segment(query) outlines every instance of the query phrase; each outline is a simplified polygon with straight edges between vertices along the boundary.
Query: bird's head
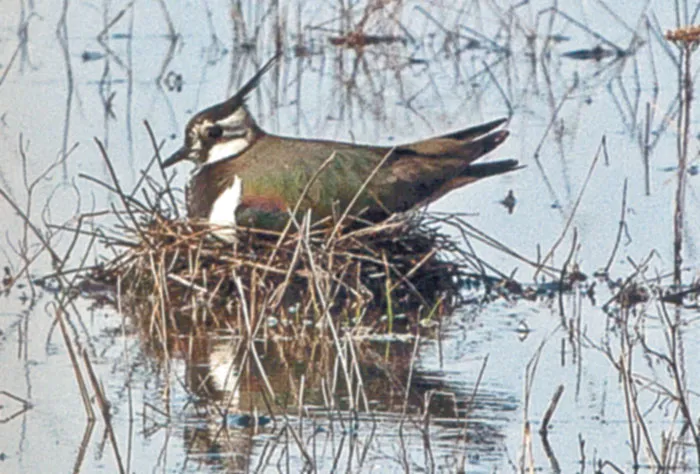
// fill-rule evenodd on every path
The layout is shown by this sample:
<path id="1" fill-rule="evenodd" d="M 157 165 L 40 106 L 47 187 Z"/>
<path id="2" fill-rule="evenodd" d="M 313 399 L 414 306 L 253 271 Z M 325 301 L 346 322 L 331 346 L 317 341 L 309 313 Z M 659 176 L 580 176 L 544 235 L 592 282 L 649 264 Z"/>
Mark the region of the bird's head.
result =
<path id="1" fill-rule="evenodd" d="M 250 146 L 260 131 L 245 105 L 245 98 L 257 85 L 262 77 L 280 56 L 276 56 L 270 60 L 232 97 L 227 100 L 199 112 L 186 125 L 184 145 L 162 163 L 164 168 L 184 160 L 192 161 L 197 166 L 201 166 L 237 156 Z"/>

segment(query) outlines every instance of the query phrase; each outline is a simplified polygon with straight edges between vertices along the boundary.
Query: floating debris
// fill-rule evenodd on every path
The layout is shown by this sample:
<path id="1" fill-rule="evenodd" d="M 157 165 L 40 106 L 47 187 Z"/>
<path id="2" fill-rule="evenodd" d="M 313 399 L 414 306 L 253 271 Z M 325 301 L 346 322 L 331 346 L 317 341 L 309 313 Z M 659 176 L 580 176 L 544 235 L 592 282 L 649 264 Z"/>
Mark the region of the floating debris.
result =
<path id="1" fill-rule="evenodd" d="M 600 61 L 605 58 L 613 56 L 619 56 L 621 53 L 607 49 L 605 49 L 599 45 L 591 49 L 583 49 L 566 52 L 561 55 L 570 59 L 581 60 L 591 60 Z"/>
<path id="2" fill-rule="evenodd" d="M 166 87 L 169 91 L 173 91 L 180 92 L 182 91 L 183 81 L 183 77 L 181 74 L 171 71 L 164 77 L 164 83 Z"/>
<path id="3" fill-rule="evenodd" d="M 247 428 L 253 426 L 258 426 L 262 427 L 268 424 L 272 421 L 270 417 L 266 416 L 255 416 L 247 414 L 228 414 L 226 417 L 226 426 L 230 427 L 243 428 Z"/>
<path id="4" fill-rule="evenodd" d="M 559 34 L 552 34 L 547 36 L 547 39 L 556 43 L 558 43 L 567 42 L 571 40 L 571 37 L 565 35 Z"/>
<path id="5" fill-rule="evenodd" d="M 634 282 L 620 289 L 618 294 L 614 297 L 614 301 L 618 303 L 623 308 L 630 308 L 638 304 L 649 301 L 650 296 L 647 288 Z"/>
<path id="6" fill-rule="evenodd" d="M 344 46 L 350 48 L 361 48 L 372 45 L 400 43 L 405 45 L 407 41 L 405 38 L 399 36 L 385 35 L 369 35 L 358 32 L 352 32 L 344 36 L 330 37 L 329 39 L 330 43 L 336 46 Z"/>
<path id="7" fill-rule="evenodd" d="M 687 43 L 696 42 L 700 41 L 700 26 L 695 25 L 691 26 L 687 26 L 683 27 L 673 30 L 668 30 L 665 35 L 665 39 L 669 41 Z"/>
<path id="8" fill-rule="evenodd" d="M 700 173 L 700 165 L 695 164 L 690 166 L 687 169 L 687 173 L 692 176 L 694 176 Z M 660 171 L 665 172 L 677 172 L 678 170 L 678 166 L 673 165 L 671 166 L 663 167 L 659 169 Z"/>
<path id="9" fill-rule="evenodd" d="M 2 283 L 4 287 L 9 288 L 12 284 L 14 282 L 14 278 L 12 275 L 11 268 L 10 270 L 9 266 L 5 266 L 3 272 L 4 270 L 4 275 L 2 279 Z"/>
<path id="10" fill-rule="evenodd" d="M 686 289 L 679 291 L 669 291 L 665 292 L 661 298 L 662 301 L 678 305 L 683 305 L 685 300 L 690 297 L 697 298 L 697 295 L 700 294 L 700 285 L 695 284 L 691 286 Z"/>
<path id="11" fill-rule="evenodd" d="M 90 51 L 84 51 L 81 56 L 82 61 L 85 62 L 100 60 L 104 58 L 105 56 L 102 52 Z"/>
<path id="12" fill-rule="evenodd" d="M 511 188 L 508 192 L 507 196 L 502 200 L 499 202 L 507 209 L 509 214 L 512 214 L 514 209 L 517 202 L 512 189 Z"/>
<path id="13" fill-rule="evenodd" d="M 518 325 L 515 330 L 516 334 L 518 335 L 518 337 L 521 342 L 527 339 L 527 338 L 532 331 L 525 320 L 520 320 L 520 321 Z"/>

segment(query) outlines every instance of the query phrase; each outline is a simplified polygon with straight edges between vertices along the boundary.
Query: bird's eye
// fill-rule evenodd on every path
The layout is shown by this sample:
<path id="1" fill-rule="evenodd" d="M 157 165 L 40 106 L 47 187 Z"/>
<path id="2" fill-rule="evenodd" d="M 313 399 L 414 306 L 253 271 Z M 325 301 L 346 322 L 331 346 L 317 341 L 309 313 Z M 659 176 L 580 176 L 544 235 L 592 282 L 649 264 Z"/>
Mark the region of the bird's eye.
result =
<path id="1" fill-rule="evenodd" d="M 223 131 L 221 126 L 217 125 L 212 125 L 212 126 L 208 128 L 207 133 L 208 137 L 213 139 L 217 139 L 221 137 L 223 135 Z"/>

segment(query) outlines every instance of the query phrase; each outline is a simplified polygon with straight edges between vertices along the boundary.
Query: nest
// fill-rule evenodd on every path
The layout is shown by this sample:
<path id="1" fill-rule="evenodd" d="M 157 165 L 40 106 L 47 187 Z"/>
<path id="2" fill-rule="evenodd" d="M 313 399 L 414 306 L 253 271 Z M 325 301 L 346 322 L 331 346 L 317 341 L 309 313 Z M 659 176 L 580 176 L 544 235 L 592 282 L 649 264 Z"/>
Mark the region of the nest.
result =
<path id="1" fill-rule="evenodd" d="M 170 218 L 158 211 L 138 217 L 132 226 L 121 226 L 125 233 L 118 238 L 106 239 L 105 243 L 116 250 L 117 257 L 91 271 L 90 280 L 118 286 L 120 293 L 137 313 L 156 315 L 151 324 L 162 318 L 170 325 L 181 326 L 201 322 L 232 325 L 240 332 L 256 328 L 265 317 L 267 324 L 289 326 L 316 326 L 327 313 L 345 320 L 349 326 L 363 325 L 382 330 L 391 330 L 395 321 L 424 322 L 461 303 L 460 292 L 471 273 L 457 245 L 440 231 L 430 215 L 422 214 L 396 216 L 380 224 L 357 226 L 358 219 L 349 219 L 350 225 L 346 227 L 321 223 L 311 228 L 306 219 L 284 232 L 239 227 L 232 242 L 219 239 L 208 225 L 188 220 Z M 412 321 L 405 316 L 418 311 Z"/>
<path id="2" fill-rule="evenodd" d="M 460 215 L 439 215 L 424 213 L 396 215 L 378 224 L 345 214 L 337 221 L 330 218 L 311 225 L 311 215 L 292 216 L 283 232 L 238 227 L 232 242 L 216 237 L 217 231 L 206 224 L 177 217 L 178 203 L 166 177 L 160 182 L 145 173 L 133 192 L 125 193 L 120 186 L 106 153 L 102 150 L 113 179 L 112 186 L 87 177 L 118 195 L 123 207 L 108 214 L 119 222 L 100 234 L 103 244 L 114 251 L 114 258 L 98 265 L 85 274 L 81 287 L 85 293 L 105 284 L 116 291 L 115 305 L 144 324 L 150 332 L 157 330 L 163 337 L 168 329 L 220 326 L 254 337 L 272 328 L 297 335 L 311 328 L 337 327 L 354 331 L 391 332 L 400 325 L 409 328 L 434 325 L 441 315 L 463 303 L 462 291 L 466 282 L 486 279 L 486 264 L 464 250 L 440 230 L 447 223 L 467 235 L 470 228 Z"/>

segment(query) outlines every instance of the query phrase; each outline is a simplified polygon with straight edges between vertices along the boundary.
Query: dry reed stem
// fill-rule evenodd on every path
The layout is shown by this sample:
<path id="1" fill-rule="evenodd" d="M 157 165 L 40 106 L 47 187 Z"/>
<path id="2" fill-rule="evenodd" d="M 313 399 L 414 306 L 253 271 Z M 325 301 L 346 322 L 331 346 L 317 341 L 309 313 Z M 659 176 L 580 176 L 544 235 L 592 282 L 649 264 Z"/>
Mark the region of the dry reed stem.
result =
<path id="1" fill-rule="evenodd" d="M 56 309 L 56 318 L 59 323 L 59 325 L 74 372 L 79 389 L 84 408 L 89 422 L 94 422 L 95 418 L 94 412 L 87 389 L 84 378 L 80 370 L 76 354 L 65 324 L 63 313 L 61 309 Z"/>
<path id="2" fill-rule="evenodd" d="M 111 405 L 107 399 L 94 371 L 87 350 L 83 349 L 82 354 L 84 363 L 98 404 L 104 421 L 108 437 L 110 441 L 120 474 L 124 474 L 126 471 L 123 464 L 118 445 L 116 436 L 111 421 L 110 409 Z"/>

